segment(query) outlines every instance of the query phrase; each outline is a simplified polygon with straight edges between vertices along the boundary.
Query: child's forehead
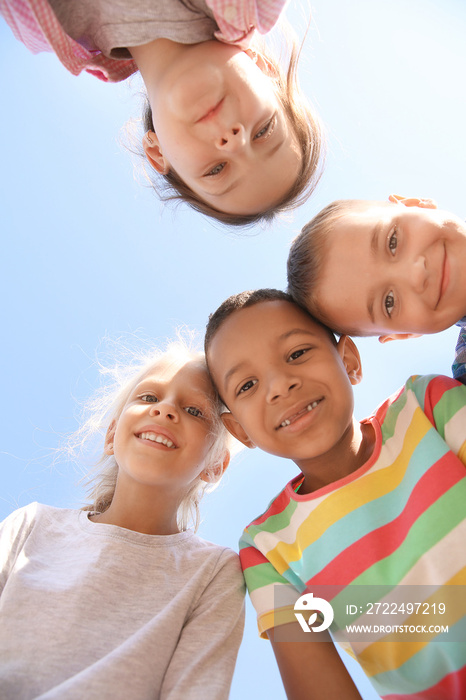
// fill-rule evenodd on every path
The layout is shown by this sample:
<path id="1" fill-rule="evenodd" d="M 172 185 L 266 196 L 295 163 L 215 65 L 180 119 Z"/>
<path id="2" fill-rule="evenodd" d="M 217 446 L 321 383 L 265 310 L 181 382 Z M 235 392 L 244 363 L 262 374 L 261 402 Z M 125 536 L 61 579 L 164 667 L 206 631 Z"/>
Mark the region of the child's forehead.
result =
<path id="1" fill-rule="evenodd" d="M 267 300 L 237 310 L 226 319 L 216 334 L 218 345 L 225 343 L 232 344 L 231 350 L 233 354 L 240 354 L 248 351 L 248 345 L 257 347 L 261 345 L 272 351 L 278 349 L 276 345 L 270 345 L 271 338 L 279 340 L 306 333 L 318 336 L 326 334 L 326 330 L 304 310 L 293 302 L 284 300 Z"/>
<path id="2" fill-rule="evenodd" d="M 137 386 L 153 383 L 166 385 L 174 383 L 201 390 L 210 393 L 212 389 L 206 366 L 204 361 L 199 359 L 183 360 L 165 358 L 161 358 L 144 373 L 137 382 Z"/>
<path id="3" fill-rule="evenodd" d="M 368 201 L 362 204 L 359 204 L 350 208 L 339 216 L 335 223 L 334 229 L 339 230 L 360 225 L 371 225 L 381 221 L 387 221 L 394 217 L 400 208 L 389 202 Z"/>

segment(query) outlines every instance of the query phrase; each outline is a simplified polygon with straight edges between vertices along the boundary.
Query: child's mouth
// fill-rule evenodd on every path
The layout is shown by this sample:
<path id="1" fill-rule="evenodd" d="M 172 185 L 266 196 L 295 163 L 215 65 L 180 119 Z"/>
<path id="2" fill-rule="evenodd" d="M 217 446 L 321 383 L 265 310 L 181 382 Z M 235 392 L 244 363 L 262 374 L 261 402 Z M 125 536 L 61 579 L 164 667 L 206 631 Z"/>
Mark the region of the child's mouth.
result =
<path id="1" fill-rule="evenodd" d="M 200 123 L 201 122 L 206 121 L 213 117 L 220 111 L 224 98 L 223 98 L 205 113 L 202 117 L 198 119 L 196 123 Z"/>
<path id="2" fill-rule="evenodd" d="M 449 280 L 449 271 L 448 260 L 445 248 L 444 246 L 444 255 L 441 273 L 440 278 L 440 287 L 438 299 L 435 308 L 437 308 L 447 288 Z"/>
<path id="3" fill-rule="evenodd" d="M 300 411 L 290 416 L 281 422 L 277 429 L 283 428 L 288 426 L 293 423 L 301 417 L 316 408 L 323 399 L 322 397 L 321 399 L 315 400 L 311 402 Z"/>
<path id="4" fill-rule="evenodd" d="M 140 439 L 145 440 L 149 440 L 163 445 L 174 450 L 177 446 L 168 438 L 160 434 L 153 432 L 144 432 L 137 435 Z"/>

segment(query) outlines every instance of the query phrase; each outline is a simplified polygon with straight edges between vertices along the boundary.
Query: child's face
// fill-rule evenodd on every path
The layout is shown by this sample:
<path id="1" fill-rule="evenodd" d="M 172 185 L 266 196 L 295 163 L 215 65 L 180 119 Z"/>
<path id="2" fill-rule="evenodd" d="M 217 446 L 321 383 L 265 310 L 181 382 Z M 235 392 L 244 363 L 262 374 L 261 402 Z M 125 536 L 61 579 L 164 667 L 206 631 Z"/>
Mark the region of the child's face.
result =
<path id="1" fill-rule="evenodd" d="M 190 52 L 185 54 L 172 66 L 152 103 L 155 145 L 151 148 L 145 143 L 146 153 L 155 168 L 164 173 L 171 168 L 201 199 L 216 209 L 229 213 L 250 214 L 265 210 L 279 202 L 296 180 L 300 169 L 301 157 L 295 138 L 274 90 L 272 81 L 254 62 L 249 55 L 235 47 L 212 41 L 196 45 Z"/>
<path id="2" fill-rule="evenodd" d="M 214 392 L 204 365 L 193 361 L 182 366 L 164 363 L 149 371 L 132 391 L 117 421 L 110 426 L 106 441 L 106 453 L 114 455 L 119 468 L 119 477 L 142 485 L 168 489 L 171 493 L 179 491 L 182 497 L 190 484 L 196 480 L 205 466 L 204 461 L 213 442 L 212 429 L 212 411 Z"/>
<path id="3" fill-rule="evenodd" d="M 213 338 L 208 353 L 209 367 L 218 390 L 231 413 L 223 415 L 226 427 L 246 445 L 259 447 L 269 453 L 292 459 L 300 466 L 308 459 L 313 459 L 326 454 L 339 443 L 353 424 L 353 395 L 351 382 L 358 383 L 360 376 L 360 363 L 356 348 L 350 339 L 342 338 L 337 348 L 332 342 L 326 331 L 296 305 L 286 301 L 266 301 L 235 312 L 222 325 Z"/>
<path id="4" fill-rule="evenodd" d="M 434 204 L 418 200 L 418 206 L 396 204 L 368 205 L 367 210 L 350 213 L 338 221 L 328 237 L 321 274 L 315 291 L 317 303 L 331 325 L 344 332 L 358 332 L 371 335 L 381 334 L 381 341 L 410 334 L 439 332 L 457 322 L 466 312 L 466 227 L 460 219 L 446 212 L 437 210 Z"/>

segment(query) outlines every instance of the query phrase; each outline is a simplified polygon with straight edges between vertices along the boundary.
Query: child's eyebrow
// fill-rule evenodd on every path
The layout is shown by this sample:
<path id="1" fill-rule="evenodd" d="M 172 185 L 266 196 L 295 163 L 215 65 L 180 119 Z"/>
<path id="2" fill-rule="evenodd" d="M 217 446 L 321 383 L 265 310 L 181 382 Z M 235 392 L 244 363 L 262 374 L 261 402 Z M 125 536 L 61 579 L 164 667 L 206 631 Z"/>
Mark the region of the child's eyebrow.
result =
<path id="1" fill-rule="evenodd" d="M 305 335 L 310 336 L 314 338 L 317 337 L 316 334 L 309 330 L 298 327 L 285 332 L 279 336 L 278 341 L 286 340 L 287 339 L 294 335 Z"/>
<path id="2" fill-rule="evenodd" d="M 375 326 L 375 317 L 373 308 L 374 306 L 375 296 L 374 292 L 371 292 L 368 299 L 367 305 L 367 309 L 372 322 Z"/>
<path id="3" fill-rule="evenodd" d="M 236 188 L 241 181 L 241 177 L 234 180 L 225 190 L 216 193 L 210 192 L 206 190 L 206 193 L 214 197 L 220 197 L 230 192 L 235 188 Z"/>
<path id="4" fill-rule="evenodd" d="M 142 379 L 134 388 L 134 392 L 137 392 L 146 390 L 163 391 L 166 387 L 163 382 L 161 382 L 155 379 Z M 191 386 L 189 388 L 189 392 L 186 392 L 184 400 L 185 402 L 193 401 L 201 403 L 204 401 L 208 404 L 212 403 L 210 397 L 201 389 Z"/>
<path id="5" fill-rule="evenodd" d="M 232 191 L 242 181 L 242 177 L 240 177 L 235 180 L 224 190 L 220 192 L 209 192 L 207 189 L 206 192 L 210 196 L 216 197 L 220 197 Z M 272 146 L 269 150 L 265 155 L 265 159 L 267 159 L 274 155 L 283 144 L 285 140 L 283 137 L 279 142 Z"/>
<path id="6" fill-rule="evenodd" d="M 374 227 L 371 238 L 370 246 L 372 255 L 375 257 L 377 256 L 379 245 L 379 239 L 380 233 L 383 227 L 383 222 L 379 221 Z"/>
<path id="7" fill-rule="evenodd" d="M 238 371 L 246 364 L 245 361 L 241 361 L 231 368 L 228 371 L 225 376 L 223 382 L 225 391 L 226 389 L 227 391 L 227 387 L 230 380 L 233 375 Z"/>
<path id="8" fill-rule="evenodd" d="M 134 386 L 134 392 L 142 390 L 140 389 L 151 388 L 155 388 L 156 384 L 157 383 L 151 380 L 143 379 Z"/>

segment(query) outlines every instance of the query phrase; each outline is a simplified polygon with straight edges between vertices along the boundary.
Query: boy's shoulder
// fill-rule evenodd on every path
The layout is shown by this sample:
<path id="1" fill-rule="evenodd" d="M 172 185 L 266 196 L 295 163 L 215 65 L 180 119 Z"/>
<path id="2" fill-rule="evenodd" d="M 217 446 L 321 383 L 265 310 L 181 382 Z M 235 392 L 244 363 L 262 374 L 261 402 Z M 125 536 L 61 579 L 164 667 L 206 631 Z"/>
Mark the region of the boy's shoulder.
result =
<path id="1" fill-rule="evenodd" d="M 288 482 L 276 496 L 270 501 L 265 510 L 245 527 L 240 542 L 240 548 L 249 542 L 259 531 L 274 531 L 280 528 L 282 523 L 287 519 L 290 509 L 295 508 L 296 504 L 293 497 L 304 476 L 300 473 Z"/>

